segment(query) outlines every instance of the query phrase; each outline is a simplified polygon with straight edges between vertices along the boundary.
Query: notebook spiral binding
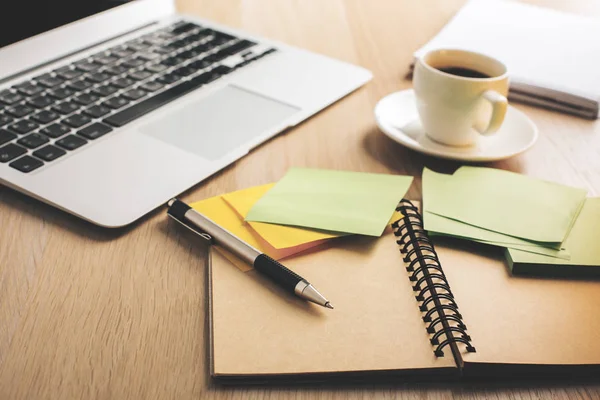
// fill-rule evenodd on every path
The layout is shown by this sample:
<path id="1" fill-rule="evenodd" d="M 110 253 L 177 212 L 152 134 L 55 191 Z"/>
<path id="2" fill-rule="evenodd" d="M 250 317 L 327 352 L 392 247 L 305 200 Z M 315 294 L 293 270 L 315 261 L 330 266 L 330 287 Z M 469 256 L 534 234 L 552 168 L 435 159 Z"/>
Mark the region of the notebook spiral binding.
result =
<path id="1" fill-rule="evenodd" d="M 438 357 L 444 357 L 443 348 L 450 346 L 454 356 L 458 358 L 459 349 L 457 344 L 464 344 L 468 353 L 477 351 L 471 344 L 471 338 L 467 333 L 467 328 L 463 321 L 462 317 L 432 243 L 423 227 L 423 219 L 417 208 L 410 201 L 403 199 L 396 208 L 404 217 L 392 224 L 394 232 L 409 273 L 409 280 L 414 283 L 412 287 L 417 301 L 420 302 L 419 308 L 423 314 L 423 321 L 428 324 L 426 330 L 431 335 L 430 341 L 434 348 L 434 354 Z"/>

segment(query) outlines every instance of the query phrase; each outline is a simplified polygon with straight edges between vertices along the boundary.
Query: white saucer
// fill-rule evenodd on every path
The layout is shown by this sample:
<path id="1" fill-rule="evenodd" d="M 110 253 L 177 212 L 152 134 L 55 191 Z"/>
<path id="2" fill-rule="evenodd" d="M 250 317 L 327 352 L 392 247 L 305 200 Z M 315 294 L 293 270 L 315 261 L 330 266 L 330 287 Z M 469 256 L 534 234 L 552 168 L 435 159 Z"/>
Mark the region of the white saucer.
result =
<path id="1" fill-rule="evenodd" d="M 538 137 L 538 130 L 535 124 L 523 113 L 509 105 L 505 119 L 499 131 L 490 136 L 480 136 L 478 142 L 471 146 L 465 147 L 457 147 L 444 145 L 432 140 L 425 134 L 419 119 L 415 101 L 415 95 L 413 89 L 409 89 L 390 94 L 379 101 L 374 110 L 377 123 L 380 129 L 391 139 L 413 150 L 430 155 L 448 159 L 479 162 L 505 159 L 519 154 L 529 149 L 536 141 Z"/>

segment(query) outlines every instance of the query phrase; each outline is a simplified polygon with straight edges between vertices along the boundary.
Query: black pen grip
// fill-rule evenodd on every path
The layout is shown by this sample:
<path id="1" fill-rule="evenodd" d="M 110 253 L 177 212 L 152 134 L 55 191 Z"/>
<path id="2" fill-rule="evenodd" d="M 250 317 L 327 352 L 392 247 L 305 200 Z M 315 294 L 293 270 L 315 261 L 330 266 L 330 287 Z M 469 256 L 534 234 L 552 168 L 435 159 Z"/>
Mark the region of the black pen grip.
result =
<path id="1" fill-rule="evenodd" d="M 304 279 L 275 260 L 265 254 L 261 254 L 254 260 L 254 268 L 287 290 L 293 293 L 297 283 L 304 280 Z"/>

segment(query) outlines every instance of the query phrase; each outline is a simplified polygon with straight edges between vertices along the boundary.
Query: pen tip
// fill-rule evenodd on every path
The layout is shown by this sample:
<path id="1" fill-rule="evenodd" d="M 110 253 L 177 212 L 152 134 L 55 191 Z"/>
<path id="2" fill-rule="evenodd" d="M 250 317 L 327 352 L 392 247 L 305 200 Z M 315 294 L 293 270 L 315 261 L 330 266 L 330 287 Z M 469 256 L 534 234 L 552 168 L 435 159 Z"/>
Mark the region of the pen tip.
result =
<path id="1" fill-rule="evenodd" d="M 334 308 L 330 302 L 328 302 L 325 304 L 325 308 L 326 307 L 330 309 L 334 309 Z"/>

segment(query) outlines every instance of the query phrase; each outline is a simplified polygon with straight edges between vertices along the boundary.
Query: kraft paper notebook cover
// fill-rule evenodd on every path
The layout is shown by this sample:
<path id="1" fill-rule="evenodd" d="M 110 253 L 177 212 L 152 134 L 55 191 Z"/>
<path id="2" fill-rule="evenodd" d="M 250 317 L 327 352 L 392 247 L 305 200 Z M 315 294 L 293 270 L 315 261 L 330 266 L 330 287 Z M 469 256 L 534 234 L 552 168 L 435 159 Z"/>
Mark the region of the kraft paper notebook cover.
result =
<path id="1" fill-rule="evenodd" d="M 600 372 L 600 314 L 596 312 L 600 299 L 600 282 L 511 277 L 501 253 L 492 248 L 474 243 L 460 244 L 436 239 L 435 250 L 422 226 L 422 217 L 411 203 L 404 200 L 398 208 L 405 215 L 379 238 L 353 236 L 336 239 L 327 246 L 285 260 L 285 265 L 308 279 L 333 301 L 335 310 L 322 309 L 281 291 L 254 271 L 243 273 L 215 251 L 209 266 L 209 304 L 211 377 L 222 382 L 237 383 L 254 382 L 373 378 L 401 379 L 408 376 L 477 376 L 520 375 L 562 376 L 596 374 Z"/>

